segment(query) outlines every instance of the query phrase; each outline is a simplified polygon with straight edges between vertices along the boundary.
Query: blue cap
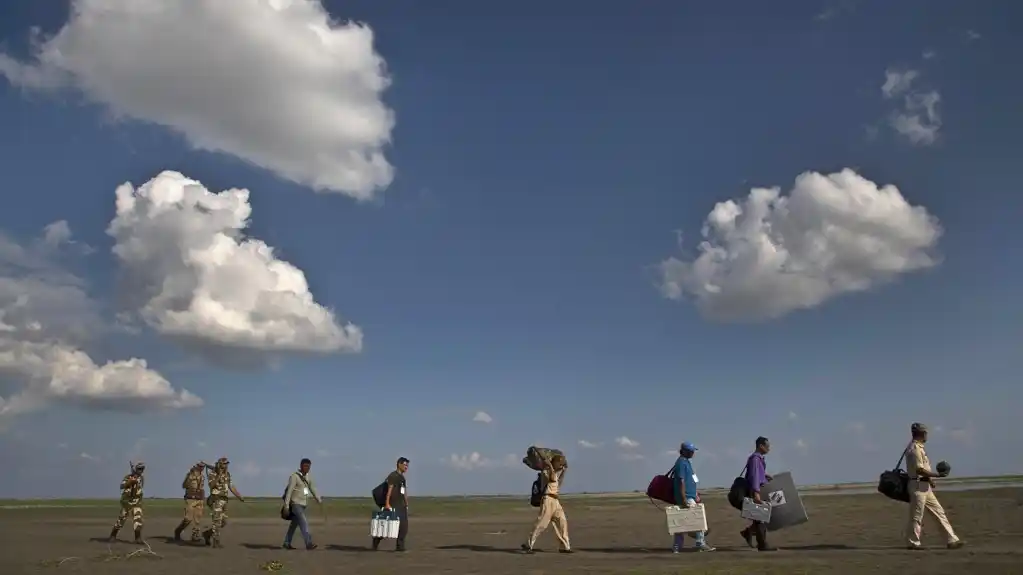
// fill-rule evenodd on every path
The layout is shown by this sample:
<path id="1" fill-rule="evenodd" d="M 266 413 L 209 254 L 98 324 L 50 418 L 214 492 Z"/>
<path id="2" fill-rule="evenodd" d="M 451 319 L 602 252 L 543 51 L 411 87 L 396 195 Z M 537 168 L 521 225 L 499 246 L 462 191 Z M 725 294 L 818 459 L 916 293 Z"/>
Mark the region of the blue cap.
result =
<path id="1" fill-rule="evenodd" d="M 694 452 L 697 451 L 697 447 L 692 443 L 687 441 L 681 444 L 681 448 L 682 450 Z"/>

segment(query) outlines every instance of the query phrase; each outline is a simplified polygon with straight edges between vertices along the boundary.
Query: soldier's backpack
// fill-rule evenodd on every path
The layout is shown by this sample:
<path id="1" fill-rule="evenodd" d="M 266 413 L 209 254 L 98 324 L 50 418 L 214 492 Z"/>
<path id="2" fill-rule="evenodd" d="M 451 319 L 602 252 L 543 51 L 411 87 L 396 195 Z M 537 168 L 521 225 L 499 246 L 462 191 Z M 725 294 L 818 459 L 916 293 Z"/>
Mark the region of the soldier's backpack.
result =
<path id="1" fill-rule="evenodd" d="M 530 499 L 530 505 L 534 507 L 541 507 L 543 499 L 546 489 L 543 481 L 542 474 L 538 474 L 536 480 L 533 482 Z"/>
<path id="2" fill-rule="evenodd" d="M 909 476 L 908 472 L 901 469 L 903 460 L 909 447 L 907 446 L 900 457 L 895 468 L 891 470 L 883 472 L 880 476 L 878 484 L 877 491 L 892 500 L 908 503 L 911 499 L 909 491 Z"/>

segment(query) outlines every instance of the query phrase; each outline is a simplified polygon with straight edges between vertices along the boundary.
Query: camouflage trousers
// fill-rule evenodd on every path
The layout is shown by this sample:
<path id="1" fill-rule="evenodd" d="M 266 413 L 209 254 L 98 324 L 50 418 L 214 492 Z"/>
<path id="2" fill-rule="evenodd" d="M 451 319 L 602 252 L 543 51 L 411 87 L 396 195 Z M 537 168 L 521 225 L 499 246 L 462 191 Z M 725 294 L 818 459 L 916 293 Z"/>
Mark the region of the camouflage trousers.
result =
<path id="1" fill-rule="evenodd" d="M 116 530 L 120 530 L 125 524 L 130 515 L 131 519 L 133 530 L 138 530 L 142 528 L 144 523 L 143 516 L 143 511 L 141 505 L 131 505 L 126 503 L 122 503 L 121 508 L 116 521 L 112 527 Z"/>
<path id="2" fill-rule="evenodd" d="M 201 535 L 200 524 L 204 511 L 204 504 L 202 500 L 185 499 L 185 503 L 184 516 L 181 525 L 182 528 L 186 527 L 191 523 L 191 541 L 201 541 Z"/>
<path id="3" fill-rule="evenodd" d="M 210 499 L 211 517 L 211 529 L 210 527 L 211 539 L 215 542 L 219 542 L 220 538 L 220 533 L 226 524 L 228 516 L 227 511 L 228 499 L 217 497 Z"/>

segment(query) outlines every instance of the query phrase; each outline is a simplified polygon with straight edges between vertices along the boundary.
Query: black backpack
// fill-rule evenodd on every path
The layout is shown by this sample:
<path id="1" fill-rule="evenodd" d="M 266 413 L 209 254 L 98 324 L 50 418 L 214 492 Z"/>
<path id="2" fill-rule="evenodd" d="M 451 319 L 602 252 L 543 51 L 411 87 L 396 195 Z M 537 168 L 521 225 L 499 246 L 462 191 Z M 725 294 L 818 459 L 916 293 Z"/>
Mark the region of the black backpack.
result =
<path id="1" fill-rule="evenodd" d="M 732 507 L 738 510 L 742 510 L 743 500 L 749 495 L 748 480 L 748 460 L 746 466 L 741 474 L 734 479 L 727 495 L 727 500 Z"/>
<path id="2" fill-rule="evenodd" d="M 388 486 L 386 479 L 372 490 L 372 494 L 373 500 L 377 507 L 384 508 L 386 501 L 386 497 Z"/>
<path id="3" fill-rule="evenodd" d="M 537 479 L 533 482 L 530 499 L 530 505 L 534 507 L 541 507 L 543 498 L 545 494 L 546 490 L 542 480 L 542 474 L 538 474 Z"/>
<path id="4" fill-rule="evenodd" d="M 910 502 L 909 481 L 909 476 L 908 472 L 901 469 L 902 463 L 909 448 L 909 445 L 900 457 L 895 468 L 891 470 L 883 472 L 880 476 L 878 484 L 877 491 L 890 499 L 906 503 Z"/>

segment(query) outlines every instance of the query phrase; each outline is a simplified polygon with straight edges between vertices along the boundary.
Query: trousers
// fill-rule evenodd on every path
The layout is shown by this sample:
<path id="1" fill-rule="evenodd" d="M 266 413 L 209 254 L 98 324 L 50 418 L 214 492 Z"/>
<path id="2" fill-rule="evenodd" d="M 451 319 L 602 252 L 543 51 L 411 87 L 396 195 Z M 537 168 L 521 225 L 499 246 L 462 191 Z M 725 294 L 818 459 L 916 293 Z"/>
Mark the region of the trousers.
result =
<path id="1" fill-rule="evenodd" d="M 191 524 L 191 539 L 196 542 L 201 538 L 200 523 L 204 514 L 204 504 L 202 500 L 189 499 L 185 499 L 184 514 L 181 524 L 181 529 Z"/>
<path id="2" fill-rule="evenodd" d="M 553 524 L 555 535 L 564 550 L 571 550 L 567 518 L 559 499 L 549 496 L 545 496 L 542 501 L 539 514 L 536 520 L 532 531 L 527 542 L 528 549 L 532 549 L 537 539 L 549 525 Z"/>
<path id="3" fill-rule="evenodd" d="M 948 519 L 942 506 L 928 484 L 924 482 L 917 482 L 920 486 L 913 486 L 914 480 L 910 480 L 910 488 L 917 487 L 911 494 L 910 506 L 907 529 L 906 528 L 907 543 L 912 546 L 921 545 L 922 524 L 925 513 L 929 513 L 937 520 L 945 535 L 947 544 L 959 541 Z"/>
<path id="4" fill-rule="evenodd" d="M 306 516 L 306 506 L 294 503 L 290 503 L 291 521 L 284 540 L 284 544 L 290 546 L 296 530 L 300 530 L 305 543 L 308 546 L 312 544 L 312 538 L 309 529 L 308 520 Z"/>
<path id="5" fill-rule="evenodd" d="M 113 526 L 114 530 L 120 530 L 125 524 L 130 515 L 131 519 L 133 530 L 138 530 L 142 528 L 144 523 L 142 506 L 138 505 L 131 505 L 126 503 L 122 503 L 118 516 Z"/>

